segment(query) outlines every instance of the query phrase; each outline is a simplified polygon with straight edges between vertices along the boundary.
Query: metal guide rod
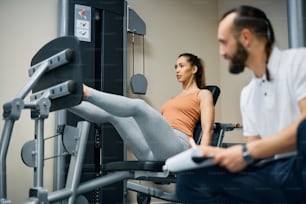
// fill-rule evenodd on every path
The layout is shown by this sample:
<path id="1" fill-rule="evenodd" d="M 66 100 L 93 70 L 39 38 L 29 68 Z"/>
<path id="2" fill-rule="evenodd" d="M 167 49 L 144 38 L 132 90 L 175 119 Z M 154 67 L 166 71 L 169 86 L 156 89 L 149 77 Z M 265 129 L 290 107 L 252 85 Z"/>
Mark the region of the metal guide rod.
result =
<path id="1" fill-rule="evenodd" d="M 106 175 L 85 182 L 80 184 L 76 190 L 76 194 L 79 195 L 95 190 L 97 188 L 106 186 L 125 179 L 132 179 L 134 175 L 133 174 L 132 172 L 126 171 L 120 171 L 118 172 L 110 173 Z M 65 189 L 61 189 L 63 190 L 59 190 L 52 192 L 51 191 L 48 195 L 48 201 L 51 203 L 58 202 L 56 201 L 61 201 L 68 198 L 73 194 L 71 190 Z"/>
<path id="2" fill-rule="evenodd" d="M 35 120 L 35 135 L 37 152 L 36 153 L 36 164 L 34 168 L 34 187 L 43 187 L 43 175 L 44 157 L 44 139 L 43 141 L 44 135 L 43 131 L 44 127 L 44 120 L 42 119 L 38 119 L 40 120 Z"/>
<path id="3" fill-rule="evenodd" d="M 46 62 L 48 63 L 48 67 L 47 71 L 49 71 L 53 69 L 63 65 L 71 61 L 72 59 L 72 54 L 73 54 L 71 49 L 66 49 L 46 59 L 41 62 L 34 65 L 28 70 L 30 78 L 38 69 L 41 64 L 41 63 Z"/>
<path id="4" fill-rule="evenodd" d="M 38 80 L 45 72 L 55 68 L 63 65 L 71 61 L 72 57 L 72 52 L 70 49 L 66 49 L 58 53 L 39 63 L 33 66 L 29 69 L 29 74 L 31 78 L 29 80 L 17 95 L 16 98 L 19 98 L 24 99 L 25 97 L 36 83 L 37 83 Z"/>
<path id="5" fill-rule="evenodd" d="M 76 199 L 76 191 L 80 181 L 80 179 L 82 172 L 82 168 L 84 159 L 86 152 L 86 148 L 88 137 L 90 127 L 90 123 L 85 121 L 81 122 L 79 122 L 76 129 L 80 130 L 77 138 L 78 142 L 76 145 L 75 149 L 75 153 L 71 157 L 68 174 L 67 179 L 66 188 L 70 188 L 73 193 L 70 197 L 68 201 L 68 204 L 74 204 Z"/>
<path id="6" fill-rule="evenodd" d="M 31 77 L 28 81 L 23 87 L 20 92 L 16 95 L 16 98 L 19 98 L 24 99 L 28 93 L 29 93 L 32 88 L 37 82 L 40 77 L 44 74 L 48 66 L 48 62 L 47 61 L 43 61 L 45 62 L 40 63 L 39 67 L 35 73 Z"/>
<path id="7" fill-rule="evenodd" d="M 65 96 L 70 95 L 74 90 L 74 81 L 70 80 L 64 82 L 48 88 L 41 91 L 35 93 L 30 96 L 30 101 L 34 101 L 42 97 L 48 96 L 48 98 L 50 98 L 52 100 Z"/>
<path id="8" fill-rule="evenodd" d="M 5 199 L 7 198 L 6 183 L 6 159 L 9 143 L 12 131 L 14 125 L 14 121 L 8 120 L 6 121 L 5 122 L 5 127 L 7 128 L 3 129 L 3 130 L 0 142 L 0 168 L 1 166 L 0 179 L 0 201 L 1 199 Z"/>

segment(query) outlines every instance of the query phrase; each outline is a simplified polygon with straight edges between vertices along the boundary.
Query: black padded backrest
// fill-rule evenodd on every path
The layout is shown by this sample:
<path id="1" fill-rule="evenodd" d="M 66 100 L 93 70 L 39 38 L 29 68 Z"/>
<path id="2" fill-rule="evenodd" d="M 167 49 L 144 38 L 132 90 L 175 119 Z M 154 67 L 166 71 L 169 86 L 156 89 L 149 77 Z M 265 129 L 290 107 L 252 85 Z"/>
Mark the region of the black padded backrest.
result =
<path id="1" fill-rule="evenodd" d="M 79 46 L 79 41 L 76 37 L 72 36 L 63 36 L 55 39 L 49 42 L 45 45 L 36 53 L 31 62 L 31 66 L 36 64 L 47 59 L 52 56 L 66 49 L 70 49 L 72 52 L 72 59 L 70 63 L 62 65 L 63 66 L 51 70 L 44 73 L 33 88 L 32 93 L 34 94 L 40 91 L 64 82 L 69 81 L 73 83 L 69 83 L 74 87 L 71 87 L 72 93 L 66 96 L 57 98 L 51 101 L 51 106 L 50 111 L 54 111 L 67 108 L 79 104 L 82 100 L 83 69 L 87 67 L 81 61 L 81 50 Z"/>
<path id="2" fill-rule="evenodd" d="M 216 104 L 219 96 L 221 92 L 219 87 L 214 85 L 210 85 L 205 87 L 210 91 L 211 91 L 213 97 L 213 101 L 214 105 Z M 200 120 L 196 125 L 196 127 L 195 127 L 193 136 L 196 143 L 199 144 L 200 144 L 201 139 L 202 135 L 202 131 L 201 122 Z M 215 133 L 213 136 L 213 140 L 211 144 L 215 146 Z"/>
<path id="3" fill-rule="evenodd" d="M 207 89 L 211 91 L 213 98 L 214 105 L 215 105 L 220 94 L 220 92 L 221 92 L 219 87 L 214 85 L 213 85 L 206 86 Z"/>

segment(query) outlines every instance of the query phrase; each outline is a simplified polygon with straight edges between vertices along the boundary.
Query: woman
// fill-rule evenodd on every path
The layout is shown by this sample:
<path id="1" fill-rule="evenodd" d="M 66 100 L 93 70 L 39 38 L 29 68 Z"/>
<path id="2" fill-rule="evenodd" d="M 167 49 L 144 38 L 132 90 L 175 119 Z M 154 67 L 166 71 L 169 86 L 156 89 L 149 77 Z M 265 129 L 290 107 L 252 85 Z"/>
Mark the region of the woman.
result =
<path id="1" fill-rule="evenodd" d="M 203 131 L 203 135 L 201 145 L 207 145 L 210 143 L 214 118 L 214 107 L 212 95 L 208 89 L 202 89 L 205 85 L 204 67 L 201 60 L 195 55 L 188 53 L 183 53 L 177 58 L 175 66 L 175 71 L 177 79 L 182 85 L 182 92 L 165 103 L 162 109 L 162 114 L 151 107 L 144 101 L 140 99 L 133 99 L 118 95 L 101 92 L 84 85 L 83 88 L 84 100 L 81 104 L 70 109 L 70 111 L 89 121 L 96 123 L 102 123 L 109 122 L 115 127 L 119 134 L 135 155 L 138 160 L 153 160 L 162 161 L 189 148 L 189 138 L 192 138 L 194 128 L 200 118 Z"/>

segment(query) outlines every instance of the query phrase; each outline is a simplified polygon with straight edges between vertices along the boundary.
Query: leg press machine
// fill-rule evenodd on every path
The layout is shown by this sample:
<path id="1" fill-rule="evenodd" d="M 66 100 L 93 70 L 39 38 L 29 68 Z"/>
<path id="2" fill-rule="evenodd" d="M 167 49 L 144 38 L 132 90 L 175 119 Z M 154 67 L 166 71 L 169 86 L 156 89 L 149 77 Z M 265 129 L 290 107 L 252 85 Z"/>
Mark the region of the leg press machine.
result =
<path id="1" fill-rule="evenodd" d="M 66 153 L 70 155 L 70 163 L 66 180 L 65 188 L 51 192 L 44 187 L 43 180 L 44 176 L 43 172 L 44 164 L 44 120 L 47 119 L 50 112 L 65 109 L 79 104 L 82 100 L 82 83 L 83 85 L 82 73 L 85 66 L 81 61 L 81 53 L 78 40 L 74 37 L 67 36 L 58 38 L 48 43 L 38 51 L 32 60 L 29 72 L 30 79 L 12 101 L 7 102 L 3 106 L 3 118 L 5 122 L 0 141 L 0 204 L 10 204 L 11 202 L 7 196 L 6 165 L 6 159 L 14 123 L 18 120 L 23 109 L 31 109 L 31 118 L 35 124 L 35 136 L 34 140 L 29 141 L 22 146 L 21 154 L 23 162 L 28 166 L 34 168 L 34 177 L 33 186 L 29 190 L 28 198 L 24 203 L 30 204 L 47 203 L 52 203 L 63 201 L 71 204 L 78 203 L 86 203 L 86 198 L 81 194 L 124 180 L 128 180 L 126 187 L 130 190 L 138 192 L 138 203 L 149 203 L 152 196 L 168 201 L 177 202 L 175 193 L 171 192 L 166 192 L 154 187 L 142 185 L 129 180 L 145 180 L 160 184 L 166 184 L 175 183 L 175 174 L 165 168 L 165 161 L 121 161 L 109 163 L 101 167 L 101 171 L 106 172 L 105 175 L 80 183 L 80 179 L 89 131 L 90 123 L 86 121 L 79 121 L 76 127 L 65 125 L 59 125 L 57 129 L 57 135 L 61 136 Z M 230 131 L 237 127 L 237 125 L 215 123 L 213 141 L 213 145 L 221 146 L 224 134 L 224 131 Z M 208 86 L 207 88 L 212 92 L 215 104 L 220 93 L 220 89 L 216 86 Z M 195 129 L 195 142 L 200 143 L 201 128 L 200 123 Z M 24 100 L 31 90 L 30 103 Z"/>

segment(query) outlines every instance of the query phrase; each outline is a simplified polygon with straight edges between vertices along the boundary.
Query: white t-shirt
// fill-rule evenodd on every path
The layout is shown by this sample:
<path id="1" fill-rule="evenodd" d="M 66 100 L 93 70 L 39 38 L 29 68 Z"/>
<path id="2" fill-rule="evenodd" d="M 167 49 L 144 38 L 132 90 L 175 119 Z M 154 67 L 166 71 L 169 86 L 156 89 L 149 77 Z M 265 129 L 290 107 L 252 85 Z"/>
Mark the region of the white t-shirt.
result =
<path id="1" fill-rule="evenodd" d="M 292 123 L 300 116 L 300 112 L 298 102 L 302 99 L 306 97 L 306 49 L 301 48 L 297 49 L 292 49 L 281 51 L 278 48 L 274 47 L 267 66 L 270 73 L 271 80 L 267 81 L 265 75 L 261 78 L 256 78 L 255 75 L 248 85 L 244 87 L 241 93 L 240 106 L 242 116 L 243 132 L 245 136 L 259 136 L 264 138 L 276 133 L 288 126 Z"/>

